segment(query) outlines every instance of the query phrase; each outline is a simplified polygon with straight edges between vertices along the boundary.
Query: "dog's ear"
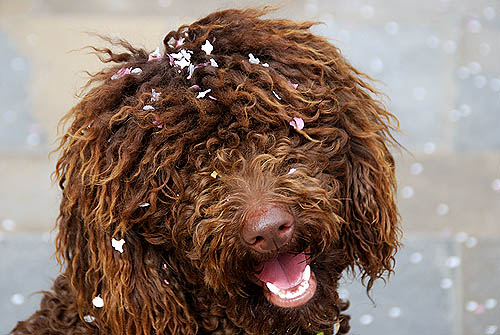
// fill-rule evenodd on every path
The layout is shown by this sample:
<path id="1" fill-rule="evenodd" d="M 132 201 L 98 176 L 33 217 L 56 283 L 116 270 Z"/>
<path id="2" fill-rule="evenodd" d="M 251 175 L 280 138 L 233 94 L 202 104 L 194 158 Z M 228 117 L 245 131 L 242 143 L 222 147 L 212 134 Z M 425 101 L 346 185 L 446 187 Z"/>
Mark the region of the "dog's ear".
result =
<path id="1" fill-rule="evenodd" d="M 358 136 L 351 134 L 348 143 L 348 151 L 345 163 L 344 188 L 344 216 L 345 220 L 341 234 L 342 242 L 347 252 L 351 268 L 358 267 L 361 271 L 363 279 L 368 279 L 367 290 L 371 288 L 375 279 L 379 278 L 386 272 L 390 274 L 393 270 L 394 264 L 394 256 L 399 246 L 400 229 L 399 224 L 399 216 L 395 201 L 396 186 L 394 160 L 387 147 L 387 143 L 391 139 L 387 133 L 381 130 L 373 132 L 367 136 Z"/>

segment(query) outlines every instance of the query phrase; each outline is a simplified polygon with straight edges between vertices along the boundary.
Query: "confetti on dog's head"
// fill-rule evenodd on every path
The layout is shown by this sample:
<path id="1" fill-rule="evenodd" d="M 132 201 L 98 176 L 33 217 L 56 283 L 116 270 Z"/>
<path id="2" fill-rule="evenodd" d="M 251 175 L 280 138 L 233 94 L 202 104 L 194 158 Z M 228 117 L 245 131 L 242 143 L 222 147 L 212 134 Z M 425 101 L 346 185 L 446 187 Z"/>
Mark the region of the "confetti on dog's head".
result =
<path id="1" fill-rule="evenodd" d="M 251 9 L 219 11 L 165 34 L 162 47 L 145 50 L 118 39 L 111 47 L 96 48 L 107 67 L 92 77 L 81 101 L 64 117 L 71 123 L 62 139 L 56 176 L 63 190 L 57 243 L 59 257 L 67 263 L 66 273 L 54 285 L 56 298 L 39 316 L 61 318 L 54 322 L 43 319 L 45 325 L 88 315 L 96 317 L 90 326 L 79 318 L 74 327 L 92 327 L 96 332 L 150 334 L 248 333 L 331 334 L 340 319 L 339 335 L 348 332 L 347 304 L 337 294 L 339 280 L 346 270 L 359 271 L 369 291 L 375 280 L 394 270 L 394 255 L 399 246 L 399 218 L 395 200 L 396 180 L 390 146 L 396 144 L 391 133 L 396 123 L 367 77 L 351 66 L 338 49 L 325 38 L 313 34 L 309 28 L 314 24 L 262 17 L 270 10 Z M 60 334 L 77 330 L 56 329 Z"/>

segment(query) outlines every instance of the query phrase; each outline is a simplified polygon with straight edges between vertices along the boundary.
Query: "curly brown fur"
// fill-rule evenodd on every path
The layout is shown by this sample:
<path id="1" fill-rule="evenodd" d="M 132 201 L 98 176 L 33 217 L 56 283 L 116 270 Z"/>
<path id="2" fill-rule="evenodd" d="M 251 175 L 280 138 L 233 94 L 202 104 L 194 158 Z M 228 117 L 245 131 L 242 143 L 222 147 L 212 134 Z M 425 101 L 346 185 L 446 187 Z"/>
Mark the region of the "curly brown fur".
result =
<path id="1" fill-rule="evenodd" d="M 63 193 L 58 222 L 57 252 L 66 270 L 55 282 L 54 293 L 47 293 L 38 312 L 13 330 L 13 334 L 309 334 L 321 331 L 331 335 L 334 323 L 341 322 L 340 334 L 347 334 L 349 317 L 341 313 L 349 306 L 337 296 L 337 283 L 345 269 L 359 270 L 369 291 L 374 281 L 393 270 L 394 255 L 399 245 L 399 218 L 394 199 L 395 190 L 394 161 L 387 145 L 396 144 L 390 132 L 398 123 L 376 97 L 379 93 L 368 83 L 369 78 L 352 67 L 332 44 L 308 31 L 314 23 L 260 18 L 269 10 L 221 10 L 165 36 L 163 60 L 148 61 L 148 52 L 121 41 L 107 41 L 126 50 L 120 53 L 107 49 L 94 49 L 104 62 L 117 64 L 92 76 L 83 99 L 64 118 L 72 122 L 60 144 L 61 155 L 55 173 Z M 252 280 L 255 265 L 271 256 L 256 253 L 242 242 L 240 231 L 250 212 L 266 203 L 288 208 L 296 219 L 296 229 L 288 249 L 306 253 L 318 284 L 315 296 L 305 305 L 295 308 L 276 307 L 263 296 L 262 288 Z M 187 70 L 171 66 L 167 53 L 178 52 L 180 48 L 193 51 L 191 62 L 198 65 L 213 57 L 220 67 L 206 66 L 196 69 L 191 79 L 186 78 Z M 143 72 L 113 80 L 109 79 L 122 67 L 142 68 Z M 296 131 L 288 124 L 295 116 L 304 119 L 305 129 Z M 198 99 L 194 84 L 211 91 L 212 98 Z M 126 240 L 122 254 L 111 247 L 111 238 Z M 210 57 L 199 49 L 207 39 L 213 42 L 214 49 Z M 94 308 L 91 300 L 99 294 L 104 300 L 104 308 Z M 250 52 L 262 62 L 254 65 L 247 60 Z M 152 88 L 161 93 L 158 101 L 151 102 Z M 183 47 L 174 47 L 171 42 L 185 37 Z M 96 317 L 92 324 L 82 321 L 87 314 Z M 146 104 L 154 105 L 154 111 L 142 110 Z"/>

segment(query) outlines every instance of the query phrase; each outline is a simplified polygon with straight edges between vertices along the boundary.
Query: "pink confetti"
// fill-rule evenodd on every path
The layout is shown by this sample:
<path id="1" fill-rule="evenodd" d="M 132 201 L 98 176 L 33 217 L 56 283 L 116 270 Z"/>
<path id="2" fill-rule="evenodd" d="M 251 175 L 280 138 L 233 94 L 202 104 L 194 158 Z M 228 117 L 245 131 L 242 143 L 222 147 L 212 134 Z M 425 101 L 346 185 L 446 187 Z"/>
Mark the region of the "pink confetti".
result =
<path id="1" fill-rule="evenodd" d="M 165 279 L 164 278 L 164 283 L 167 285 L 171 284 Z"/>
<path id="2" fill-rule="evenodd" d="M 184 37 L 180 37 L 182 38 L 178 38 L 180 39 L 176 41 L 176 43 L 175 48 L 179 48 L 178 47 L 183 45 L 185 40 L 185 38 Z"/>
<path id="3" fill-rule="evenodd" d="M 126 68 L 124 67 L 117 71 L 111 78 L 113 80 L 120 78 L 126 75 L 131 73 L 132 68 Z"/>
<path id="4" fill-rule="evenodd" d="M 287 80 L 288 83 L 291 88 L 296 89 L 297 89 L 298 85 L 299 84 L 295 84 L 293 83 L 289 80 Z"/>
<path id="5" fill-rule="evenodd" d="M 200 86 L 195 84 L 195 85 L 190 86 L 189 89 L 200 90 Z"/>
<path id="6" fill-rule="evenodd" d="M 163 57 L 160 52 L 159 47 L 157 47 L 153 53 L 149 54 L 148 61 L 157 60 L 159 60 L 163 58 Z"/>
<path id="7" fill-rule="evenodd" d="M 304 123 L 303 119 L 298 117 L 294 117 L 289 123 L 294 129 L 298 130 L 302 130 L 304 127 Z"/>
<path id="8" fill-rule="evenodd" d="M 163 128 L 162 124 L 155 120 L 155 121 L 152 122 L 153 125 L 157 125 L 157 128 L 161 129 Z"/>

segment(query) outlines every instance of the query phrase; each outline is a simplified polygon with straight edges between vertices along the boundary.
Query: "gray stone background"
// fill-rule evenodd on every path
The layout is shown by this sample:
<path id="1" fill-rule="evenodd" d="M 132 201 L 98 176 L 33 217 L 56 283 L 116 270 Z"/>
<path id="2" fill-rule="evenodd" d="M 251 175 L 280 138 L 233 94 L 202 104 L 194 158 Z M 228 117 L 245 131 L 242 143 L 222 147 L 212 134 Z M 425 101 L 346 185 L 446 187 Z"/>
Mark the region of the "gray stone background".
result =
<path id="1" fill-rule="evenodd" d="M 75 94 L 85 81 L 83 70 L 96 71 L 100 66 L 95 57 L 77 49 L 98 42 L 84 33 L 90 31 L 123 38 L 152 50 L 160 44 L 165 33 L 183 23 L 191 22 L 212 11 L 232 7 L 244 7 L 267 3 L 284 5 L 282 9 L 272 15 L 295 19 L 315 19 L 325 23 L 314 28 L 315 32 L 331 38 L 356 67 L 378 79 L 377 85 L 388 95 L 387 107 L 399 118 L 403 134 L 397 136 L 410 152 L 397 153 L 400 207 L 405 233 L 405 246 L 398 255 L 396 274 L 385 284 L 379 283 L 374 291 L 375 305 L 367 298 L 358 280 L 346 275 L 341 293 L 352 301 L 352 334 L 434 334 L 439 335 L 500 334 L 500 225 L 500 2 L 496 0 L 318 0 L 275 2 L 250 1 L 106 0 L 71 1 L 67 0 L 0 0 L 0 182 L 0 334 L 7 333 L 19 319 L 25 318 L 35 311 L 41 297 L 33 292 L 49 288 L 59 269 L 52 257 L 54 236 L 50 232 L 57 216 L 59 192 L 49 179 L 57 156 L 47 156 L 55 146 L 58 119 L 76 102 Z"/>

